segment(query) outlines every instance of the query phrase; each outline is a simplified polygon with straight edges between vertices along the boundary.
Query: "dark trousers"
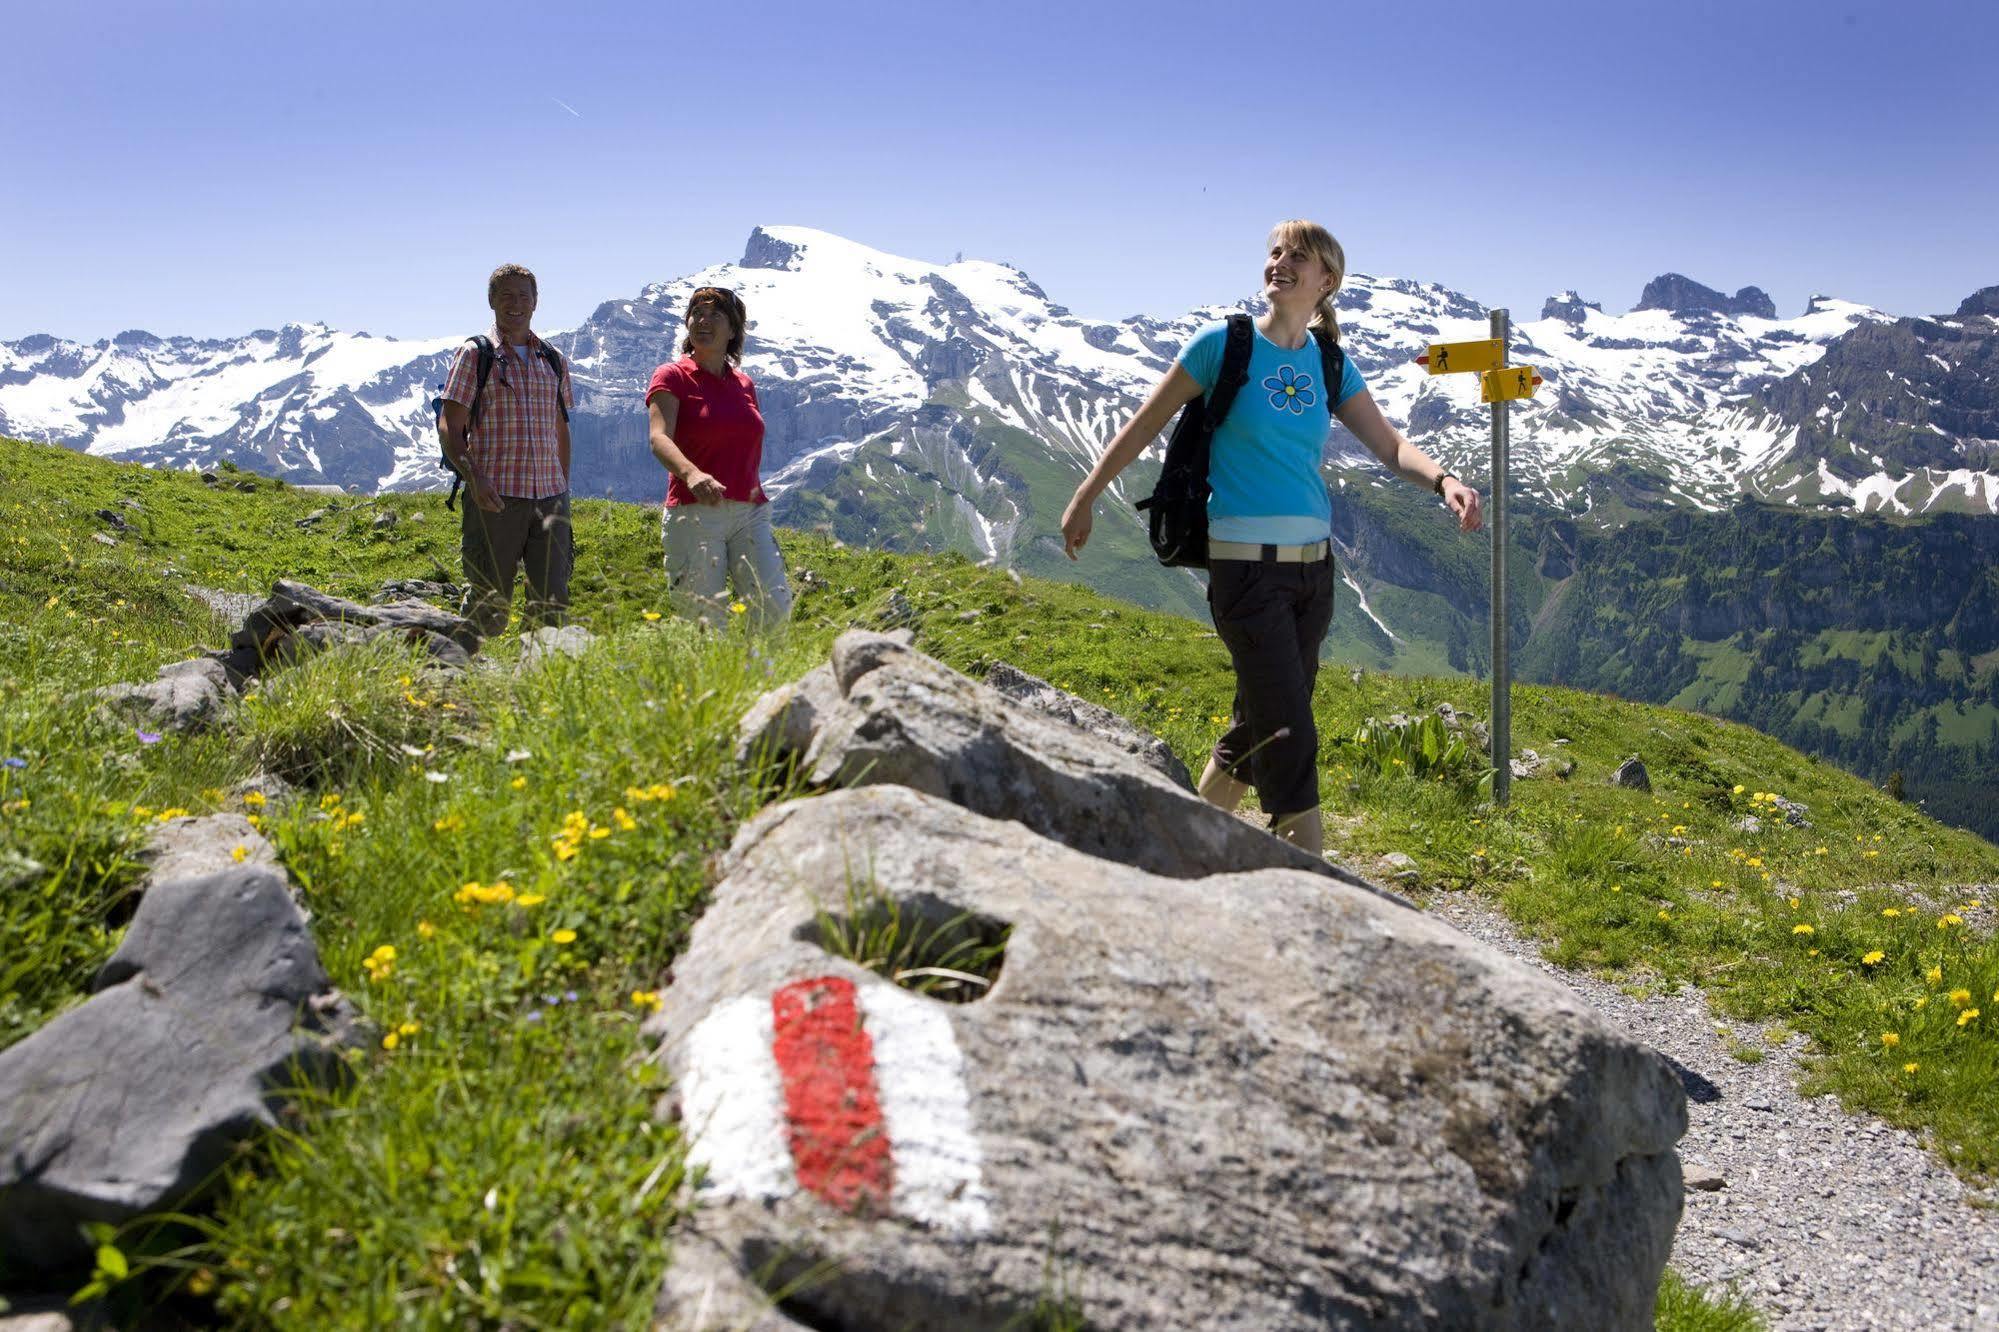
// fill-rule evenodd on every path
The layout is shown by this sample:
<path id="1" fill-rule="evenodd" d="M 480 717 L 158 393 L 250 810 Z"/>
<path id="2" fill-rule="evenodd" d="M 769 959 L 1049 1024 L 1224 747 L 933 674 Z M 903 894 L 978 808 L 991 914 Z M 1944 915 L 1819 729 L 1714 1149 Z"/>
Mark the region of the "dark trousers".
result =
<path id="1" fill-rule="evenodd" d="M 467 589 L 462 613 L 486 636 L 494 636 L 507 626 L 517 572 L 525 570 L 527 589 L 525 618 L 539 624 L 560 623 L 568 604 L 568 591 L 573 561 L 573 537 L 568 493 L 537 499 L 502 497 L 502 508 L 495 513 L 482 510 L 467 491 L 462 498 L 461 554 Z"/>
<path id="2" fill-rule="evenodd" d="M 1264 812 L 1274 821 L 1318 806 L 1317 735 L 1312 706 L 1320 649 L 1333 617 L 1335 572 L 1331 558 L 1305 564 L 1231 560 L 1211 561 L 1208 600 L 1217 632 L 1230 654 L 1237 680 L 1231 727 L 1212 750 L 1217 766 L 1234 778 L 1254 785 Z"/>

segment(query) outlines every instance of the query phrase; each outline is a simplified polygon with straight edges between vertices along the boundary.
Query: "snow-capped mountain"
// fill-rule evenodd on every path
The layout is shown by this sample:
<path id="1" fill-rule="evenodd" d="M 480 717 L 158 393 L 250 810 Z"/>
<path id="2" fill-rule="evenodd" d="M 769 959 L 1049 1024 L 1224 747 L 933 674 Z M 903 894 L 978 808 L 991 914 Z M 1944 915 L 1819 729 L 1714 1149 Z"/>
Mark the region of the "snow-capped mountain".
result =
<path id="1" fill-rule="evenodd" d="M 805 227 L 757 228 L 741 258 L 600 306 L 580 327 L 551 337 L 573 362 L 578 491 L 637 499 L 658 496 L 664 479 L 646 450 L 642 389 L 654 365 L 673 354 L 687 293 L 705 283 L 737 288 L 753 316 L 746 361 L 767 407 L 769 489 L 799 516 L 887 532 L 1008 560 L 1020 542 L 1052 531 L 1051 496 L 1066 492 L 1197 326 L 1235 307 L 1216 306 L 1168 318 L 1084 319 L 1055 302 L 1018 269 L 973 259 L 941 265 L 900 258 Z M 1979 393 L 1994 318 L 1976 310 L 1945 321 L 1898 321 L 1860 305 L 1817 297 L 1799 318 L 1779 319 L 1753 287 L 1728 298 L 1672 273 L 1650 284 L 1638 310 L 1615 316 L 1569 292 L 1514 328 L 1514 361 L 1538 366 L 1547 381 L 1537 399 L 1517 405 L 1512 442 L 1517 494 L 1610 522 L 1637 508 L 1725 506 L 1744 492 L 1799 504 L 1849 504 L 1866 509 L 1999 511 L 1999 472 L 1988 409 L 1959 400 Z M 296 325 L 231 340 L 168 339 L 134 331 L 90 346 L 39 336 L 0 345 L 0 432 L 160 465 L 206 465 L 226 459 L 258 471 L 373 490 L 440 487 L 428 399 L 457 340 L 405 341 Z M 1486 336 L 1486 308 L 1439 285 L 1351 273 L 1339 302 L 1347 348 L 1389 417 L 1461 473 L 1483 473 L 1487 420 L 1471 376 L 1428 377 L 1413 360 L 1428 342 Z M 1894 388 L 1896 420 L 1921 433 L 1923 449 L 1879 447 L 1875 423 L 1886 397 L 1857 394 L 1854 379 L 1870 365 Z M 1332 462 L 1361 461 L 1348 438 L 1336 431 Z M 1892 367 L 1857 349 L 1895 344 Z"/>

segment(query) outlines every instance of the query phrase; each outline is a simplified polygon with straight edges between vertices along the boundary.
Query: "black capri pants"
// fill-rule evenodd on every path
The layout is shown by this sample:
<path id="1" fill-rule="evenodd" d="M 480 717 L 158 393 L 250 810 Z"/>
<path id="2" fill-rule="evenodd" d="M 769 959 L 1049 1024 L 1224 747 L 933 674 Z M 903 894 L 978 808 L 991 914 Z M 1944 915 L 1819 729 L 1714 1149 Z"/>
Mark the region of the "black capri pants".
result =
<path id="1" fill-rule="evenodd" d="M 1207 600 L 1219 636 L 1231 655 L 1237 683 L 1230 728 L 1213 746 L 1215 765 L 1237 780 L 1252 784 L 1271 823 L 1319 805 L 1317 739 L 1312 703 L 1321 646 L 1332 621 L 1335 569 L 1330 556 L 1308 563 L 1279 563 L 1275 561 L 1212 560 Z"/>

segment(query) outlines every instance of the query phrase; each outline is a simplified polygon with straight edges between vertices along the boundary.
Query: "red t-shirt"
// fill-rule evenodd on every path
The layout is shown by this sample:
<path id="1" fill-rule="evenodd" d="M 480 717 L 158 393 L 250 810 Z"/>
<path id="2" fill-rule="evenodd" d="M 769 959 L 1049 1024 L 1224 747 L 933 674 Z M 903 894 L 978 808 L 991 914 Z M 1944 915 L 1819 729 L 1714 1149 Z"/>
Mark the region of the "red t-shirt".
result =
<path id="1" fill-rule="evenodd" d="M 708 373 L 690 356 L 659 366 L 652 376 L 646 395 L 648 405 L 661 392 L 670 393 L 679 401 L 673 439 L 690 462 L 722 482 L 729 500 L 756 503 L 767 502 L 759 483 L 764 426 L 755 387 L 747 376 L 731 365 L 721 376 Z M 670 477 L 665 504 L 670 507 L 697 502 L 678 477 Z"/>

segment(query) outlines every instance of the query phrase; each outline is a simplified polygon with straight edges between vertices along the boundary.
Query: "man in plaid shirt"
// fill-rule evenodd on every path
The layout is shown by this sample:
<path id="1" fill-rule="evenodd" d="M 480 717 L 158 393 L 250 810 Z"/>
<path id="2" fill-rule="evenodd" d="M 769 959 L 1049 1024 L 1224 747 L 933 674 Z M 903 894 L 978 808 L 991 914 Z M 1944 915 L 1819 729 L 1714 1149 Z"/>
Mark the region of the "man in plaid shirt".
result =
<path id="1" fill-rule="evenodd" d="M 478 385 L 479 350 L 469 341 L 456 352 L 442 394 L 443 448 L 466 481 L 467 499 L 462 508 L 462 563 L 468 587 L 464 612 L 487 637 L 506 628 L 517 570 L 524 566 L 527 586 L 526 619 L 559 624 L 566 609 L 573 553 L 569 495 L 571 444 L 566 413 L 574 400 L 567 369 L 560 356 L 529 329 L 539 293 L 533 273 L 518 264 L 505 264 L 489 277 L 488 300 L 496 321 L 487 334 L 495 355 L 483 392 Z M 467 439 L 475 396 L 480 398 L 476 426 Z"/>

